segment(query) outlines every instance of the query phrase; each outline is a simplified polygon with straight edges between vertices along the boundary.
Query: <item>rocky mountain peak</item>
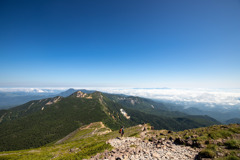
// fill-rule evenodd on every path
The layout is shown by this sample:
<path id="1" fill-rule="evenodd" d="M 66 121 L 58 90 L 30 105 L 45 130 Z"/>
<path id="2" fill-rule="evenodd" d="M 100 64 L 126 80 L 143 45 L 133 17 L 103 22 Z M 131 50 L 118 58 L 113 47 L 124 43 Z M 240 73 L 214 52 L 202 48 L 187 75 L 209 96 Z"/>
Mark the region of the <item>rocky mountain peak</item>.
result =
<path id="1" fill-rule="evenodd" d="M 92 99 L 92 95 L 90 94 L 85 93 L 81 91 L 78 91 L 72 94 L 75 96 L 73 97 L 80 98 Z"/>
<path id="2" fill-rule="evenodd" d="M 79 98 L 84 98 L 87 94 L 80 91 L 77 91 L 76 94 L 77 94 L 76 97 Z"/>

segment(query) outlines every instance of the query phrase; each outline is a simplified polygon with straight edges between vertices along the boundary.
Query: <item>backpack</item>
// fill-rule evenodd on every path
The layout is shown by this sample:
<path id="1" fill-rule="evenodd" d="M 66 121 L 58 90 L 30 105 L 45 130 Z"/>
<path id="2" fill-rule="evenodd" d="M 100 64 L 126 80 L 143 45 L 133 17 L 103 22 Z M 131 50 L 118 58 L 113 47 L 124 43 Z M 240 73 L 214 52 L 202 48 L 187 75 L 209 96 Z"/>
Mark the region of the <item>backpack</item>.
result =
<path id="1" fill-rule="evenodd" d="M 119 131 L 120 134 L 122 131 L 122 127 Z"/>

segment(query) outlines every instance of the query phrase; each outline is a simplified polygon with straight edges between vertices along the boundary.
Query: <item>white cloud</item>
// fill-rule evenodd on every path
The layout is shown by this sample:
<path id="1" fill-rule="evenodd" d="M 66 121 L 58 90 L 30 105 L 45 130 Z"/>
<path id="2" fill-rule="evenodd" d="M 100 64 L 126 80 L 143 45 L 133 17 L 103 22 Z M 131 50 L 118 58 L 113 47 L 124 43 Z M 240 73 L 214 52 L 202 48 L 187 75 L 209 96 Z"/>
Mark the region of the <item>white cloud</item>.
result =
<path id="1" fill-rule="evenodd" d="M 214 104 L 221 105 L 240 105 L 240 89 L 201 89 L 203 88 L 197 89 L 174 89 L 170 88 L 160 89 L 134 89 L 128 88 L 124 89 L 120 88 L 99 88 L 98 90 L 110 93 L 114 93 L 130 95 L 143 97 L 162 100 L 172 101 L 177 102 L 177 101 L 186 102 L 204 103 L 208 103 L 209 106 L 214 106 Z"/>
<path id="2" fill-rule="evenodd" d="M 20 92 L 35 93 L 56 93 L 54 92 L 66 90 L 66 88 L 49 88 L 51 89 L 47 88 L 0 88 L 0 92 Z"/>

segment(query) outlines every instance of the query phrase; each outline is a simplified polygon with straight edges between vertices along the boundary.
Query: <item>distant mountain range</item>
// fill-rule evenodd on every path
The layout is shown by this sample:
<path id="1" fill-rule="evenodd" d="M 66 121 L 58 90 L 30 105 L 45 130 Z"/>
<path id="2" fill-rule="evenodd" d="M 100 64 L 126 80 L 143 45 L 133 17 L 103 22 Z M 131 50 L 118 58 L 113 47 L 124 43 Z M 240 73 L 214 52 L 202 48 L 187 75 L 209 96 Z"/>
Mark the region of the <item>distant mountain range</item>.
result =
<path id="1" fill-rule="evenodd" d="M 62 93 L 55 97 L 38 100 L 34 100 L 19 106 L 6 110 L 0 110 L 0 151 L 24 149 L 41 146 L 58 140 L 80 127 L 87 124 L 100 121 L 113 130 L 117 130 L 122 125 L 126 127 L 144 123 L 149 123 L 157 129 L 165 129 L 177 131 L 187 129 L 207 126 L 220 123 L 214 119 L 208 116 L 193 116 L 177 111 L 170 111 L 165 105 L 152 100 L 138 97 L 103 93 L 96 91 L 91 91 L 83 90 L 84 92 L 71 89 Z"/>
<path id="2" fill-rule="evenodd" d="M 207 115 L 214 118 L 222 123 L 227 124 L 229 119 L 232 119 L 240 117 L 240 110 L 238 107 L 234 107 L 226 109 L 220 109 L 220 108 L 224 108 L 223 106 L 219 107 L 204 107 L 204 105 L 196 103 L 191 103 L 191 105 L 188 104 L 187 106 L 183 103 L 179 102 L 175 103 L 177 102 L 158 100 L 153 100 L 156 101 L 158 105 L 157 106 L 161 104 L 162 107 L 165 106 L 165 110 L 171 111 L 175 111 L 176 114 L 180 114 L 177 112 L 182 112 L 181 114 L 185 113 L 191 115 Z M 32 100 L 37 100 L 59 96 L 66 97 L 77 91 L 79 91 L 72 88 L 71 88 L 63 92 L 60 92 L 60 90 L 38 90 L 31 92 L 0 92 L 0 109 L 6 109 L 21 105 L 28 102 Z M 84 92 L 85 93 L 92 93 L 96 90 L 89 90 L 81 89 L 80 91 Z M 124 101 L 118 101 L 123 104 L 126 102 Z M 122 97 L 127 96 L 121 94 Z M 151 113 L 155 113 L 155 110 L 154 112 Z"/>
<path id="3" fill-rule="evenodd" d="M 41 99 L 53 97 L 60 93 L 56 92 L 51 93 L 45 92 L 41 93 L 43 92 L 0 92 L 0 109 L 6 109 L 14 107 L 28 102 L 32 100 L 39 100 Z"/>
<path id="4" fill-rule="evenodd" d="M 0 109 L 6 109 L 11 108 L 16 106 L 21 105 L 28 102 L 32 100 L 38 100 L 46 98 L 50 98 L 52 97 L 59 96 L 66 97 L 77 91 L 77 90 L 71 88 L 67 90 L 62 92 L 61 90 L 46 90 L 46 92 L 45 92 L 41 90 L 40 91 L 36 90 L 25 92 L 21 91 L 7 92 L 0 92 Z M 93 91 L 84 89 L 80 91 L 82 91 L 86 93 L 92 93 Z"/>
<path id="5" fill-rule="evenodd" d="M 218 107 L 210 108 L 212 107 L 205 108 L 207 107 L 202 107 L 201 104 L 193 104 L 192 107 L 187 107 L 183 105 L 185 104 L 176 104 L 173 102 L 167 101 L 169 102 L 156 100 L 156 102 L 162 103 L 166 106 L 167 106 L 170 111 L 179 111 L 187 114 L 194 115 L 207 115 L 214 118 L 224 124 L 230 124 L 226 121 L 240 117 L 240 110 L 238 107 L 234 108 L 234 107 L 227 109 L 222 109 Z"/>
<path id="6" fill-rule="evenodd" d="M 230 119 L 225 122 L 228 124 L 235 124 L 233 123 L 237 124 L 240 124 L 240 118 L 232 118 L 234 119 Z"/>

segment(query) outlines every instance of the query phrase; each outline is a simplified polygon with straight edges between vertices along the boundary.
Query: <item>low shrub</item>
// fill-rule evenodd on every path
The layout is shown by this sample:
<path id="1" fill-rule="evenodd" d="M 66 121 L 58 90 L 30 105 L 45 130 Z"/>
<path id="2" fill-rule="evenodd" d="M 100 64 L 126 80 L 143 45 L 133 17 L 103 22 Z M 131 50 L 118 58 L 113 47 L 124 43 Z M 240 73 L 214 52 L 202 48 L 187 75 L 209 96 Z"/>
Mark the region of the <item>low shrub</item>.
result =
<path id="1" fill-rule="evenodd" d="M 214 132 L 209 133 L 208 136 L 213 139 L 224 138 L 231 137 L 232 135 L 233 134 L 229 131 L 223 130 L 222 131 Z"/>
<path id="2" fill-rule="evenodd" d="M 233 139 L 228 141 L 225 143 L 225 147 L 226 145 L 228 149 L 240 149 L 240 140 Z"/>
<path id="3" fill-rule="evenodd" d="M 213 144 L 209 144 L 207 147 L 207 149 L 215 151 L 217 151 L 218 147 L 217 145 Z"/>
<path id="4" fill-rule="evenodd" d="M 239 160 L 239 157 L 233 156 L 235 155 L 231 155 L 226 157 L 225 156 L 224 160 Z"/>
<path id="5" fill-rule="evenodd" d="M 205 149 L 199 152 L 199 156 L 202 158 L 213 158 L 217 155 L 216 154 L 213 150 L 209 149 Z"/>

